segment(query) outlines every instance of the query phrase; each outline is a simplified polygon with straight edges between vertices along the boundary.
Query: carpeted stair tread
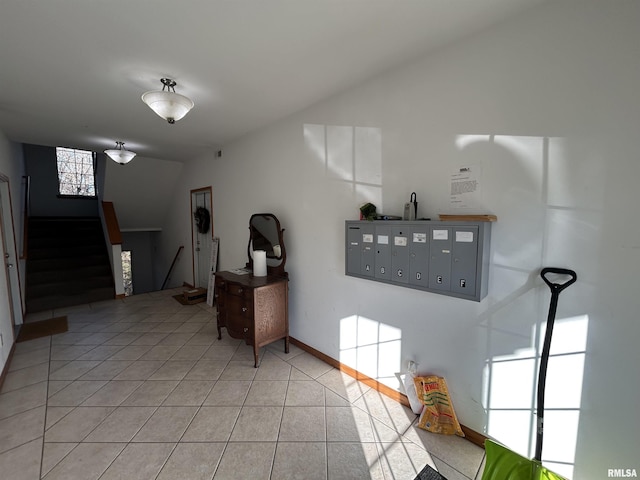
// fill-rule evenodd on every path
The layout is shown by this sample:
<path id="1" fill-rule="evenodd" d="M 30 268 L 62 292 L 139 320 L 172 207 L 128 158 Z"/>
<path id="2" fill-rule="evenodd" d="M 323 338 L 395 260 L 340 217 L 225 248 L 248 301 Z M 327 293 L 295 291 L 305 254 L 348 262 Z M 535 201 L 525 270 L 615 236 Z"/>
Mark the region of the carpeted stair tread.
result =
<path id="1" fill-rule="evenodd" d="M 56 271 L 68 269 L 75 269 L 80 267 L 101 265 L 108 264 L 108 256 L 104 255 L 88 255 L 83 257 L 39 258 L 27 261 L 27 274 L 42 271 Z"/>
<path id="2" fill-rule="evenodd" d="M 84 239 L 82 243 L 78 242 L 74 244 L 67 244 L 63 247 L 57 247 L 49 244 L 39 247 L 29 244 L 29 249 L 31 253 L 29 257 L 34 260 L 52 258 L 69 258 L 84 257 L 90 255 L 104 255 L 104 247 L 98 243 L 105 240 L 102 238 L 97 240 L 92 244 L 87 244 Z"/>
<path id="3" fill-rule="evenodd" d="M 77 278 L 64 281 L 60 281 L 47 283 L 40 283 L 36 285 L 30 284 L 27 288 L 27 296 L 32 298 L 36 297 L 53 295 L 62 293 L 72 295 L 81 294 L 89 289 L 106 288 L 113 290 L 113 282 L 110 276 L 94 276 L 78 280 Z M 64 290 L 61 291 L 62 285 L 64 285 Z"/>
<path id="4" fill-rule="evenodd" d="M 112 300 L 114 297 L 114 289 L 111 287 L 103 289 L 96 289 L 79 294 L 75 294 L 69 295 L 61 294 L 39 297 L 31 300 L 29 307 L 31 312 L 39 312 L 43 311 L 63 308 L 107 300 Z"/>
<path id="5" fill-rule="evenodd" d="M 80 265 L 73 268 L 65 268 L 49 270 L 35 270 L 28 272 L 30 278 L 29 285 L 35 285 L 53 283 L 63 280 L 72 280 L 77 278 L 100 277 L 106 276 L 110 278 L 112 275 L 110 267 L 103 262 L 100 264 L 90 265 Z"/>

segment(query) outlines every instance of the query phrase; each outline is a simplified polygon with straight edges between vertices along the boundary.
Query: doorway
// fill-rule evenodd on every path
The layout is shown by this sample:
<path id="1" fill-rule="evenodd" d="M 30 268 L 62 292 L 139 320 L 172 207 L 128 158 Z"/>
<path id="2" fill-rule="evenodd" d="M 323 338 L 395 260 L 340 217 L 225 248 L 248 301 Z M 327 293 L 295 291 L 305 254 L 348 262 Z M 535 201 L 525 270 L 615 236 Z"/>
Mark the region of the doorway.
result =
<path id="1" fill-rule="evenodd" d="M 191 190 L 192 249 L 193 256 L 194 287 L 208 288 L 211 265 L 211 255 L 213 239 L 213 233 L 212 186 Z"/>

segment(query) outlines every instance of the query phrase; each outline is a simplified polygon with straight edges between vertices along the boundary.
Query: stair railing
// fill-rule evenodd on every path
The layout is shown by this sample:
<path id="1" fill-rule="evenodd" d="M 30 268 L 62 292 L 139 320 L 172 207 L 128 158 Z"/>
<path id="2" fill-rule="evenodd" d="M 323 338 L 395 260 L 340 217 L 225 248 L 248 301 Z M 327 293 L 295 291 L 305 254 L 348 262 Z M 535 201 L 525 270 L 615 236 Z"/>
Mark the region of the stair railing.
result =
<path id="1" fill-rule="evenodd" d="M 175 256 L 168 272 L 166 276 L 162 285 L 161 290 L 165 290 L 164 289 L 171 275 L 173 269 L 178 259 L 179 255 L 183 249 L 185 247 L 183 246 L 179 246 Z"/>
<path id="2" fill-rule="evenodd" d="M 100 215 L 107 244 L 111 267 L 114 281 L 115 293 L 115 298 L 124 298 L 125 294 L 122 263 L 122 236 L 113 204 L 113 202 L 101 201 Z"/>
<path id="3" fill-rule="evenodd" d="M 28 252 L 28 223 L 30 207 L 30 186 L 31 176 L 23 176 L 24 188 L 23 209 L 24 207 L 23 216 L 23 231 L 21 259 L 26 259 Z"/>
<path id="4" fill-rule="evenodd" d="M 108 235 L 109 240 L 111 245 L 122 245 L 122 236 L 117 218 L 113 204 L 113 202 L 107 202 L 103 201 L 102 206 L 105 222 L 106 228 Z"/>

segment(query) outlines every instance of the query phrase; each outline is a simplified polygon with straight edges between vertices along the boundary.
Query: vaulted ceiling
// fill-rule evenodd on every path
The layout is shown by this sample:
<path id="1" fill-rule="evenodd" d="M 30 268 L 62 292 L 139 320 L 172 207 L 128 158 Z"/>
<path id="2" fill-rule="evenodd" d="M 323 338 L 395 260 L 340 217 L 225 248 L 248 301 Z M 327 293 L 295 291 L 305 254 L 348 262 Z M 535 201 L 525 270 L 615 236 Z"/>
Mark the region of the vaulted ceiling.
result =
<path id="1" fill-rule="evenodd" d="M 0 129 L 13 141 L 46 145 L 63 145 L 100 151 L 114 146 L 116 140 L 124 141 L 127 148 L 143 156 L 184 162 L 380 73 L 474 33 L 538 3 L 543 0 L 178 0 L 119 0 L 97 1 L 61 0 L 2 0 L 0 7 Z M 140 99 L 143 92 L 162 88 L 160 77 L 172 77 L 177 83 L 176 91 L 192 98 L 196 107 L 183 119 L 171 126 L 153 113 Z"/>

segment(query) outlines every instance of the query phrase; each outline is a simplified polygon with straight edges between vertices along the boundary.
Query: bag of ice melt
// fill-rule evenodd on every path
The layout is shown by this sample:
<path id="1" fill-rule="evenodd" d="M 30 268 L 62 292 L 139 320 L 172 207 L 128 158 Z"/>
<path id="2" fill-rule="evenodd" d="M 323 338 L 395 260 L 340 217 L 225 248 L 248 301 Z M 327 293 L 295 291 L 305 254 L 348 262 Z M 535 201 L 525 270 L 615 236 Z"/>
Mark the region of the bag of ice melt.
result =
<path id="1" fill-rule="evenodd" d="M 463 433 L 454 410 L 449 394 L 445 379 L 441 377 L 433 375 L 431 376 L 414 377 L 415 388 L 418 394 L 418 397 L 423 404 L 424 408 L 420 416 L 418 426 L 421 428 L 434 433 L 453 434 L 464 437 Z"/>

